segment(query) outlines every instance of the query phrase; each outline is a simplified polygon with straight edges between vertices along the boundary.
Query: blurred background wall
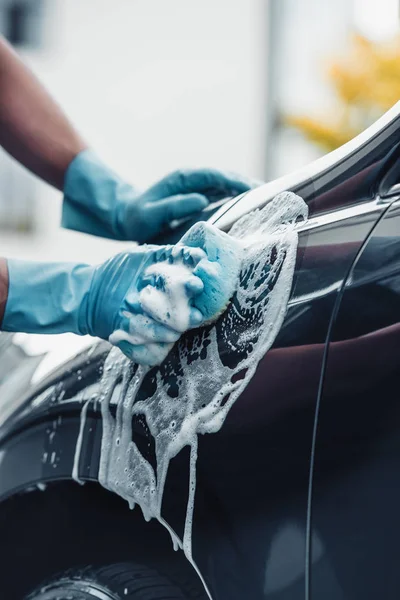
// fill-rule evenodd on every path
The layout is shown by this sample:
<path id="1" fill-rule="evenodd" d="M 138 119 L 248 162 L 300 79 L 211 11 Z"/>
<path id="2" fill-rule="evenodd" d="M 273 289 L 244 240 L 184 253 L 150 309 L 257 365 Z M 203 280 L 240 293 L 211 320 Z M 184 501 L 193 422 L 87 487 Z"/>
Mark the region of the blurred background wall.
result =
<path id="1" fill-rule="evenodd" d="M 182 167 L 208 166 L 232 170 L 266 180 L 301 166 L 329 149 L 315 139 L 315 131 L 327 122 L 339 140 L 344 126 L 338 119 L 340 94 L 326 75 L 330 60 L 340 56 L 344 59 L 351 51 L 351 33 L 356 32 L 374 44 L 386 43 L 399 33 L 399 0 L 154 0 L 0 0 L 0 29 L 64 108 L 73 122 L 102 157 L 136 185 L 145 186 L 169 171 Z M 121 244 L 59 229 L 61 196 L 23 170 L 3 153 L 0 157 L 0 255 L 47 259 L 100 261 L 119 248 Z"/>

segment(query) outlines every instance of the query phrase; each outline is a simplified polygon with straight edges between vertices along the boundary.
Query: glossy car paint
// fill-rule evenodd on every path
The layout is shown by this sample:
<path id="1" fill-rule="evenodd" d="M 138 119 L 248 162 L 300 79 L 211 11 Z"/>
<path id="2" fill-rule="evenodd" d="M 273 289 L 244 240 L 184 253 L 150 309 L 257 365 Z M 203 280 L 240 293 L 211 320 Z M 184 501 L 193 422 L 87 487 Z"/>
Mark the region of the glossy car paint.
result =
<path id="1" fill-rule="evenodd" d="M 226 203 L 209 219 L 225 230 L 247 211 L 263 206 L 282 190 L 289 189 L 302 196 L 309 206 L 310 220 L 298 225 L 299 239 L 296 269 L 286 318 L 274 345 L 261 362 L 253 379 L 233 408 L 219 434 L 200 437 L 194 533 L 194 556 L 216 600 L 280 600 L 397 598 L 400 589 L 395 548 L 400 526 L 396 510 L 398 494 L 396 461 L 399 452 L 397 395 L 400 366 L 400 215 L 398 185 L 400 181 L 400 107 L 399 103 L 369 130 L 345 146 L 295 174 L 270 183 Z M 32 350 L 32 337 L 20 337 L 17 345 L 10 335 L 3 334 L 0 373 L 0 498 L 4 500 L 34 485 L 71 480 L 82 403 L 91 398 L 79 465 L 80 480 L 97 481 L 102 425 L 95 399 L 108 346 L 105 342 L 90 346 L 53 370 L 43 365 L 52 355 Z M 187 488 L 187 456 L 182 455 L 172 464 L 164 505 L 165 515 L 178 531 L 182 528 Z M 190 222 L 164 236 L 163 241 L 178 239 Z M 123 503 L 118 518 L 138 521 Z M 0 571 L 0 590 L 9 584 L 9 573 Z M 147 525 L 148 542 L 151 548 L 151 527 Z M 76 484 L 75 496 L 86 492 Z"/>
<path id="2" fill-rule="evenodd" d="M 314 538 L 319 540 L 318 558 L 312 546 L 310 554 L 314 557 L 310 588 L 316 598 L 329 586 L 329 598 L 398 598 L 400 587 L 398 542 L 400 529 L 399 505 L 400 497 L 399 461 L 400 457 L 400 423 L 399 400 L 400 370 L 400 200 L 395 200 L 375 228 L 351 270 L 333 322 L 321 399 L 316 439 L 311 528 Z"/>

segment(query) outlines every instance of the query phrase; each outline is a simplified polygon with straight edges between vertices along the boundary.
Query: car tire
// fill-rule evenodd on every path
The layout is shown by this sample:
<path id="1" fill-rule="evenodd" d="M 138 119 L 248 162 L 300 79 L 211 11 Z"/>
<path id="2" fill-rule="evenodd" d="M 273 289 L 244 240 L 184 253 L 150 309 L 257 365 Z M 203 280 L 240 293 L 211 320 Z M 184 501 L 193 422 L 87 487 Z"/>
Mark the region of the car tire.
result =
<path id="1" fill-rule="evenodd" d="M 100 568 L 86 567 L 82 569 L 68 571 L 43 584 L 29 595 L 25 600 L 189 600 L 188 596 L 173 582 L 153 569 L 146 566 L 132 563 L 119 563 Z"/>

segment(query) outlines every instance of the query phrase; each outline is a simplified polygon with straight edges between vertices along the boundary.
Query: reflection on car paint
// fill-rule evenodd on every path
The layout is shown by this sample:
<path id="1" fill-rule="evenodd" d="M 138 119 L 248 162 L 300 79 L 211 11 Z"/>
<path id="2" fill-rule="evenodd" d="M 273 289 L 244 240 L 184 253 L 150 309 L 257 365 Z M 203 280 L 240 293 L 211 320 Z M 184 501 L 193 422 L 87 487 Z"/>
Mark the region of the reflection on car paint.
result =
<path id="1" fill-rule="evenodd" d="M 400 201 L 396 200 L 378 223 L 349 274 L 331 337 L 319 418 L 319 430 L 316 442 L 313 490 L 312 534 L 320 536 L 326 548 L 324 559 L 316 565 L 313 546 L 310 558 L 314 564 L 311 574 L 312 589 L 317 598 L 324 593 L 327 572 L 338 589 L 335 598 L 369 599 L 378 597 L 392 600 L 398 597 L 399 590 L 398 569 L 398 554 L 399 450 L 399 345 L 400 335 L 399 312 L 400 276 Z"/>

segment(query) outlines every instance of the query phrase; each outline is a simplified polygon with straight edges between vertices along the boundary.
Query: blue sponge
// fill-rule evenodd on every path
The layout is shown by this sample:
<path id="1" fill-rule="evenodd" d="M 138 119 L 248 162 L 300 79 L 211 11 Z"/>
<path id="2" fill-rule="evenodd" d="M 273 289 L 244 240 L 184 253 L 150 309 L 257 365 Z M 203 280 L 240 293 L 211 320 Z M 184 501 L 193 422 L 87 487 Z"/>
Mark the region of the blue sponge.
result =
<path id="1" fill-rule="evenodd" d="M 187 246 L 198 247 L 204 250 L 207 255 L 208 260 L 201 260 L 192 273 L 203 280 L 204 288 L 202 293 L 194 298 L 194 306 L 202 312 L 205 324 L 215 321 L 218 317 L 227 307 L 238 285 L 241 262 L 241 253 L 242 249 L 240 243 L 232 237 L 206 222 L 198 222 L 182 238 L 180 242 Z"/>

